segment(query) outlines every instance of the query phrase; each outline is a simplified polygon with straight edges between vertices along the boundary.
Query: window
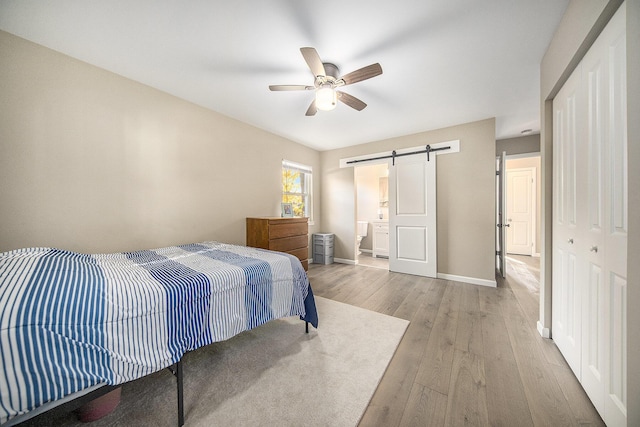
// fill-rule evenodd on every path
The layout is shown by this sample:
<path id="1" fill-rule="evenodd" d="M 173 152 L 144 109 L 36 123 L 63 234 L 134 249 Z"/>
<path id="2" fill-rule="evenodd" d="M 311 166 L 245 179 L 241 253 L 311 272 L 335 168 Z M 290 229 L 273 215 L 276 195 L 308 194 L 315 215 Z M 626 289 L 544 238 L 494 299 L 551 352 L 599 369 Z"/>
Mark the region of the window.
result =
<path id="1" fill-rule="evenodd" d="M 283 159 L 282 166 L 282 202 L 292 204 L 294 216 L 299 217 L 308 217 L 312 222 L 312 167 L 295 163 Z"/>

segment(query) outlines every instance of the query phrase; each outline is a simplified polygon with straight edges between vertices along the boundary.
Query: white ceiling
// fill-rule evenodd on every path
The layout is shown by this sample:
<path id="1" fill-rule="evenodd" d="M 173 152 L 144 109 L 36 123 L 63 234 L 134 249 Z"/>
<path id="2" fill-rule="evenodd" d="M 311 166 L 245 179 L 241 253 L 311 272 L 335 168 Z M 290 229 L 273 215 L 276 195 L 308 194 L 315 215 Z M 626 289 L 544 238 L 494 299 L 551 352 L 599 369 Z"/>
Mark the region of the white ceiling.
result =
<path id="1" fill-rule="evenodd" d="M 524 128 L 539 132 L 539 64 L 569 0 L 371 0 L 367 1 L 247 0 L 224 1 L 207 0 L 1 0 L 0 5 L 0 29 L 177 96 L 321 151 L 495 117 L 497 139 L 520 136 Z M 335 110 L 307 118 L 304 114 L 314 96 L 311 91 L 269 92 L 268 84 L 313 84 L 313 78 L 299 50 L 303 46 L 315 47 L 323 61 L 335 63 L 343 74 L 379 61 L 384 74 L 342 89 L 369 104 L 361 113 L 341 103 Z"/>

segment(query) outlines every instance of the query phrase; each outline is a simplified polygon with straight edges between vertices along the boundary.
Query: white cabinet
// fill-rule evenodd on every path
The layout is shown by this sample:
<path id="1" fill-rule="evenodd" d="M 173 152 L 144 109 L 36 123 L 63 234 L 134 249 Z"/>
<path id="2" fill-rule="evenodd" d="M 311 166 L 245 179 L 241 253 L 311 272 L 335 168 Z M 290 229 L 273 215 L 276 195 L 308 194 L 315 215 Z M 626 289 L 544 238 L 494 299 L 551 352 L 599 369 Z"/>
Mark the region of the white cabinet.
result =
<path id="1" fill-rule="evenodd" d="M 387 220 L 381 220 L 372 222 L 373 234 L 373 257 L 389 257 L 389 226 Z"/>
<path id="2" fill-rule="evenodd" d="M 552 337 L 605 422 L 609 426 L 625 426 L 628 402 L 626 388 L 626 284 L 627 204 L 626 76 L 625 7 L 624 3 L 554 99 L 553 180 Z"/>

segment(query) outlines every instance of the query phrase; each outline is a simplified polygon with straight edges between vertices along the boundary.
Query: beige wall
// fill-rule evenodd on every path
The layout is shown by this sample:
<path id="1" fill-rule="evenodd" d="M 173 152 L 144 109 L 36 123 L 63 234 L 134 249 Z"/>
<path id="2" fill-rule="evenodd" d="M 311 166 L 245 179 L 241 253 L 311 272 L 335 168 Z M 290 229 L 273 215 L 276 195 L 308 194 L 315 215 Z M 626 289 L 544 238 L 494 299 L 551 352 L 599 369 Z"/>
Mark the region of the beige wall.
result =
<path id="1" fill-rule="evenodd" d="M 622 2 L 621 0 L 572 0 L 544 57 L 541 66 L 541 139 L 543 202 L 543 253 L 541 259 L 541 291 L 540 322 L 542 327 L 551 328 L 551 228 L 552 152 L 553 146 L 552 133 L 552 100 L 595 39 Z M 627 109 L 629 224 L 628 236 L 627 285 L 627 395 L 629 400 L 627 418 L 628 426 L 640 426 L 640 405 L 634 405 L 640 393 L 640 312 L 637 308 L 640 304 L 640 120 L 640 99 L 637 95 L 640 91 L 640 51 L 636 45 L 640 37 L 640 0 L 627 0 L 626 4 L 627 10 Z"/>
<path id="2" fill-rule="evenodd" d="M 439 155 L 437 162 L 437 205 L 438 272 L 441 273 L 491 281 L 495 281 L 495 119 L 487 120 L 365 144 L 321 153 L 323 182 L 322 193 L 322 229 L 336 234 L 335 257 L 350 260 L 355 259 L 355 203 L 354 168 L 339 168 L 339 159 L 344 158 L 404 148 L 421 146 L 459 139 L 461 148 L 459 153 Z"/>
<path id="3" fill-rule="evenodd" d="M 83 252 L 110 252 L 150 248 L 211 239 L 240 244 L 245 243 L 245 216 L 279 215 L 281 191 L 281 162 L 283 158 L 312 166 L 316 172 L 320 171 L 320 157 L 318 152 L 156 90 L 0 31 L 0 239 L 0 251 L 33 246 L 51 246 Z M 316 179 L 314 193 L 320 195 L 320 179 Z M 319 221 L 319 202 L 314 217 Z"/>
<path id="4" fill-rule="evenodd" d="M 499 156 L 502 152 L 506 152 L 507 155 L 512 155 L 528 153 L 540 153 L 540 134 L 534 134 L 525 136 L 500 140 L 496 141 L 496 155 Z"/>

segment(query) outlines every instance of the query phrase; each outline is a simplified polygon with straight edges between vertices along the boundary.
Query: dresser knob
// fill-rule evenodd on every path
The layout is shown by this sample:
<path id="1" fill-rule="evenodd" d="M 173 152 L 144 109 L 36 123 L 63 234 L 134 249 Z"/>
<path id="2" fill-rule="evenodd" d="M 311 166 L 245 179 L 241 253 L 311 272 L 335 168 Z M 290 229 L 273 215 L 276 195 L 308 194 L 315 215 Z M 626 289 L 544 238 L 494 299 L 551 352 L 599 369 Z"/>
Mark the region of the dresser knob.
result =
<path id="1" fill-rule="evenodd" d="M 590 251 L 597 253 L 598 251 L 598 247 L 596 246 L 592 246 L 590 249 Z"/>

